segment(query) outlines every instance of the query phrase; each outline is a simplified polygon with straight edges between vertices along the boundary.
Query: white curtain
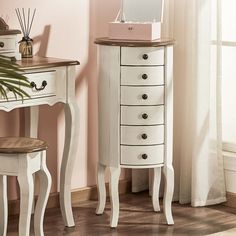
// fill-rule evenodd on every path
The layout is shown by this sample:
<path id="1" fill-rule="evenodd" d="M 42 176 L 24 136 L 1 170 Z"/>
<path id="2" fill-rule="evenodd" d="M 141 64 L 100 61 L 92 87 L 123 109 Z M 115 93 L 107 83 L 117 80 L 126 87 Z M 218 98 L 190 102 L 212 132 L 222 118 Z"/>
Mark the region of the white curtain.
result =
<path id="1" fill-rule="evenodd" d="M 220 22 L 221 16 L 220 0 L 166 0 L 164 19 L 165 26 L 163 32 L 165 36 L 173 37 L 176 41 L 174 48 L 174 158 L 175 180 L 175 199 L 179 198 L 180 203 L 187 203 L 191 202 L 192 206 L 201 206 L 220 203 L 226 201 L 222 151 L 221 129 L 222 127 L 221 117 L 221 26 Z M 212 27 L 217 26 L 216 46 L 212 46 Z M 212 24 L 212 18 L 217 19 L 217 25 Z M 133 176 L 136 183 L 138 184 L 137 177 Z M 211 10 L 216 8 L 216 12 Z M 217 17 L 212 16 L 217 13 Z M 215 3 L 215 7 L 211 6 Z"/>

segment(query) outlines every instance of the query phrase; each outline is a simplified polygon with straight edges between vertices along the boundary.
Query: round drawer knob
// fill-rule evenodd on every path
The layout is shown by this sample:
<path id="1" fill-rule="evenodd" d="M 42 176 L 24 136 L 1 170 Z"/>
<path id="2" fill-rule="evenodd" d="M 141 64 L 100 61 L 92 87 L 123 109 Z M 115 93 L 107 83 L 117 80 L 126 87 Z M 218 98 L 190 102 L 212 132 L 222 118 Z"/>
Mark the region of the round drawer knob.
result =
<path id="1" fill-rule="evenodd" d="M 0 42 L 0 47 L 3 48 L 4 46 L 4 42 Z"/>
<path id="2" fill-rule="evenodd" d="M 144 113 L 143 112 L 142 117 L 143 119 L 147 119 L 148 118 L 148 114 Z"/>
<path id="3" fill-rule="evenodd" d="M 148 58 L 148 54 L 143 54 L 142 58 L 145 60 L 149 59 Z"/>
<path id="4" fill-rule="evenodd" d="M 145 100 L 149 97 L 148 96 L 147 94 L 143 94 L 142 97 L 143 100 Z"/>
<path id="5" fill-rule="evenodd" d="M 146 160 L 148 157 L 148 155 L 146 154 L 142 154 L 142 159 Z"/>
<path id="6" fill-rule="evenodd" d="M 148 75 L 147 74 L 143 74 L 142 77 L 142 79 L 146 80 L 148 77 Z"/>
<path id="7" fill-rule="evenodd" d="M 147 139 L 148 135 L 147 137 L 147 133 L 146 135 L 145 133 L 141 135 L 142 139 Z"/>

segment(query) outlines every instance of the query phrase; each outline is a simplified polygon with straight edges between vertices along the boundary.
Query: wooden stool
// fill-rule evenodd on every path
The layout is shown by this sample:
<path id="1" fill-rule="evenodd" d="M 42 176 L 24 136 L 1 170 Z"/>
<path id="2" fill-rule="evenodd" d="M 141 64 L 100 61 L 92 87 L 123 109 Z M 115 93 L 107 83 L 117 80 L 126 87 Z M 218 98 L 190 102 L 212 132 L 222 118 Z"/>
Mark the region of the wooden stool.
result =
<path id="1" fill-rule="evenodd" d="M 8 215 L 7 200 L 7 176 L 17 176 L 20 189 L 20 206 L 19 229 L 19 236 L 29 236 L 30 232 L 30 223 L 32 208 L 34 193 L 34 182 L 33 175 L 34 173 L 38 174 L 40 182 L 40 191 L 37 202 L 34 217 L 34 231 L 36 236 L 43 236 L 43 218 L 51 186 L 51 177 L 46 165 L 46 152 L 47 144 L 43 141 L 37 139 L 21 137 L 7 137 L 5 138 L 0 138 L 0 235 L 5 236 L 7 231 L 7 219 Z"/>

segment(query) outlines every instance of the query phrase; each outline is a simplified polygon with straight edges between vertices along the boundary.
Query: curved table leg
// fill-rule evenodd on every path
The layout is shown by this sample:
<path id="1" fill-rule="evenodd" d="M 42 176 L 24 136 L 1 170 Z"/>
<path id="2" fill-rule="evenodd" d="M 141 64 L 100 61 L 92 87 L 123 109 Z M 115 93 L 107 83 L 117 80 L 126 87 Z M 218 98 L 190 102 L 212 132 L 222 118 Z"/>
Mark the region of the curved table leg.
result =
<path id="1" fill-rule="evenodd" d="M 103 164 L 98 163 L 97 168 L 97 179 L 98 197 L 98 205 L 96 210 L 96 214 L 99 215 L 103 214 L 106 202 L 106 196 L 105 179 L 105 172 L 106 166 L 102 165 Z"/>
<path id="2" fill-rule="evenodd" d="M 8 214 L 8 208 L 7 191 L 7 176 L 3 175 L 0 175 L 0 235 L 5 236 L 6 236 L 7 232 L 7 228 Z"/>
<path id="3" fill-rule="evenodd" d="M 168 226 L 169 225 L 173 225 L 174 223 L 172 215 L 171 205 L 173 196 L 174 186 L 174 171 L 172 166 L 164 166 L 163 169 L 163 171 L 165 179 L 164 199 L 163 202 L 164 211 Z"/>
<path id="4" fill-rule="evenodd" d="M 39 106 L 32 106 L 30 107 L 25 107 L 24 110 L 24 116 L 25 130 L 25 134 L 23 134 L 27 137 L 36 138 L 38 137 L 38 130 L 39 112 Z M 34 213 L 35 203 L 34 199 L 33 198 L 32 209 L 32 213 Z M 34 181 L 35 179 L 35 175 L 33 175 Z"/>
<path id="5" fill-rule="evenodd" d="M 36 206 L 34 218 L 34 228 L 35 236 L 43 236 L 44 234 L 43 227 L 43 223 L 44 215 L 48 199 L 51 187 L 52 179 L 51 181 L 51 176 L 47 168 L 46 163 L 46 151 L 43 151 L 41 157 L 41 166 L 40 171 L 39 171 L 35 173 L 39 176 L 40 186 L 40 190 Z"/>
<path id="6" fill-rule="evenodd" d="M 38 136 L 38 129 L 39 111 L 39 106 L 34 106 L 30 107 L 24 108 L 25 120 L 25 135 L 26 137 L 37 138 Z"/>
<path id="7" fill-rule="evenodd" d="M 20 188 L 20 209 L 19 230 L 19 236 L 29 236 L 30 230 L 30 224 L 32 207 L 34 191 L 34 182 L 32 173 L 30 173 L 28 166 L 28 157 L 25 158 L 21 157 L 23 158 L 19 158 L 19 172 L 18 177 L 17 177 Z"/>
<path id="8" fill-rule="evenodd" d="M 65 109 L 65 141 L 60 173 L 60 205 L 63 219 L 66 226 L 71 227 L 75 225 L 73 216 L 71 200 L 71 181 L 73 168 L 76 156 L 77 147 L 78 141 L 79 119 L 79 110 L 77 105 L 75 101 L 64 105 Z"/>
<path id="9" fill-rule="evenodd" d="M 159 210 L 160 212 L 159 197 L 159 193 L 161 178 L 161 167 L 157 167 L 155 168 L 154 169 L 153 179 L 152 188 L 152 200 L 154 211 L 158 212 Z"/>
<path id="10" fill-rule="evenodd" d="M 110 227 L 114 228 L 117 227 L 119 215 L 119 193 L 118 188 L 120 172 L 121 172 L 121 168 L 119 167 L 110 167 L 110 179 L 109 188 L 110 194 L 111 208 L 110 223 Z"/>

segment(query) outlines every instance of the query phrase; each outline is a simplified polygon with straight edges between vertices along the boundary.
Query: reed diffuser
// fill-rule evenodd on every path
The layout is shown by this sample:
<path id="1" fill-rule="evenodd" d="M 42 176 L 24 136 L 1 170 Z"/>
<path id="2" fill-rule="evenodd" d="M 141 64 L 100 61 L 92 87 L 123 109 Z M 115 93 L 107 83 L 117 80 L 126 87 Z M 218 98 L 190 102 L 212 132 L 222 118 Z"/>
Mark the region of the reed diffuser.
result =
<path id="1" fill-rule="evenodd" d="M 28 10 L 26 14 L 24 8 L 22 8 L 22 12 L 21 13 L 19 8 L 16 9 L 15 9 L 20 26 L 23 34 L 22 40 L 19 43 L 19 51 L 21 54 L 22 58 L 29 58 L 33 57 L 33 41 L 29 36 L 34 19 L 34 18 L 36 10 L 35 8 L 31 17 L 31 12 L 30 7 Z"/>

